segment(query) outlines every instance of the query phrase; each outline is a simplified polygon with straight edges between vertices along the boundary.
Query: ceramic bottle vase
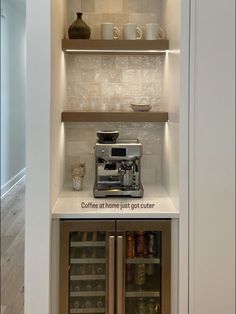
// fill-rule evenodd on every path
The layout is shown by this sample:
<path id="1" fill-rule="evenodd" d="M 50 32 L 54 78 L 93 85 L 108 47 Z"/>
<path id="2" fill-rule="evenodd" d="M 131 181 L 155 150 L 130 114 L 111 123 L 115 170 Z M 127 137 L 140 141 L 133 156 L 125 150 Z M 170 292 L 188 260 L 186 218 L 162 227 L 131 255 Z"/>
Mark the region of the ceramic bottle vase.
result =
<path id="1" fill-rule="evenodd" d="M 89 27 L 82 19 L 82 17 L 83 13 L 79 12 L 75 14 L 77 14 L 77 20 L 74 22 L 72 24 L 69 28 L 68 32 L 69 34 L 69 38 L 72 39 L 89 39 L 90 37 L 91 31 Z"/>

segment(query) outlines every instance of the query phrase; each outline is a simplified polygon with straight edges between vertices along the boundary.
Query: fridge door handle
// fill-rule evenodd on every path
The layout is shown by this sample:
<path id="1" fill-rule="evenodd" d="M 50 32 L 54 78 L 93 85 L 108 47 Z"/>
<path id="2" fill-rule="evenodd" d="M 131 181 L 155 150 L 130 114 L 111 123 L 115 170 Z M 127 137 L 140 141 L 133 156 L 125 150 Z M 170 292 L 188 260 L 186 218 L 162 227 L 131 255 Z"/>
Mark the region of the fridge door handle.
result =
<path id="1" fill-rule="evenodd" d="M 114 314 L 115 294 L 114 296 L 115 278 L 115 236 L 109 236 L 109 256 L 108 267 L 109 271 L 108 280 L 108 295 L 109 293 L 108 302 L 108 314 Z"/>
<path id="2" fill-rule="evenodd" d="M 116 295 L 117 301 L 116 299 L 117 310 L 116 314 L 123 314 L 123 308 L 124 302 L 123 297 L 123 293 L 124 273 L 124 259 L 123 255 L 124 253 L 124 249 L 123 244 L 124 246 L 123 237 L 124 236 L 118 236 L 117 241 L 117 279 L 116 284 L 117 282 L 116 289 Z"/>

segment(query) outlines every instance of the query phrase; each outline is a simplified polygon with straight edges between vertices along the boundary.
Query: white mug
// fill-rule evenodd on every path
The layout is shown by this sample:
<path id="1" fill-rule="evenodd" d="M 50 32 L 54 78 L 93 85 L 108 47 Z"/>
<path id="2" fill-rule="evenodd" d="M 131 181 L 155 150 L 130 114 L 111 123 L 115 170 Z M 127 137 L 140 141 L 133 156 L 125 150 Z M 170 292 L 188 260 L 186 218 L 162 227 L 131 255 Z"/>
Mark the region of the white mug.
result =
<path id="1" fill-rule="evenodd" d="M 105 40 L 108 40 L 119 39 L 120 35 L 120 30 L 112 23 L 102 23 L 101 26 L 101 38 Z"/>
<path id="2" fill-rule="evenodd" d="M 136 40 L 136 39 L 140 40 L 142 37 L 142 31 L 140 27 L 139 27 L 134 23 L 127 23 L 123 25 L 123 36 L 125 40 Z"/>
<path id="3" fill-rule="evenodd" d="M 164 31 L 158 24 L 154 23 L 147 23 L 145 29 L 145 39 L 147 40 L 151 40 L 164 39 L 165 37 L 165 33 Z"/>

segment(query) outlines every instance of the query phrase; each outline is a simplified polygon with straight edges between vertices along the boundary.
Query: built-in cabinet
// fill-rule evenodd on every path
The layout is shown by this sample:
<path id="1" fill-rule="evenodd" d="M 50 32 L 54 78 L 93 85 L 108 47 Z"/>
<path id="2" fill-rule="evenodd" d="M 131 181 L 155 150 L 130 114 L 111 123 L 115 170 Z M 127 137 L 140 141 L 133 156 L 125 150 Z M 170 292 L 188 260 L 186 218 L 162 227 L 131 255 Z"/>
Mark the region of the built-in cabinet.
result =
<path id="1" fill-rule="evenodd" d="M 180 65 L 181 50 L 180 45 L 181 1 L 151 0 L 147 3 L 137 0 L 119 1 L 111 8 L 106 1 L 99 8 L 95 0 L 92 7 L 84 0 L 77 3 L 69 2 L 61 0 L 60 16 L 54 17 L 55 21 L 64 21 L 63 30 L 53 35 L 57 40 L 57 48 L 52 47 L 56 57 L 54 60 L 57 74 L 52 77 L 55 88 L 52 106 L 60 119 L 55 126 L 55 135 L 52 139 L 55 147 L 53 168 L 60 167 L 60 172 L 53 176 L 54 187 L 57 191 L 52 213 L 53 219 L 76 219 L 75 222 L 63 220 L 60 225 L 62 237 L 60 238 L 61 248 L 60 288 L 61 292 L 60 313 L 83 313 L 82 304 L 86 296 L 93 301 L 100 297 L 105 312 L 112 313 L 108 300 L 113 298 L 107 297 L 105 291 L 96 296 L 92 290 L 93 300 L 89 298 L 89 291 L 76 292 L 74 279 L 80 274 L 70 275 L 76 268 L 79 272 L 85 265 L 73 265 L 81 262 L 79 248 L 71 248 L 72 236 L 82 236 L 81 232 L 88 232 L 86 223 L 96 232 L 96 222 L 83 222 L 83 219 L 143 219 L 147 218 L 164 219 L 178 219 L 180 210 L 180 202 L 179 195 L 181 187 L 179 177 L 182 165 L 179 158 L 180 144 L 187 147 L 187 133 L 180 139 L 180 121 L 182 130 L 186 130 L 188 118 L 187 110 L 180 112 L 180 82 L 181 78 Z M 94 199 L 93 195 L 94 173 L 94 153 L 93 149 L 96 139 L 96 130 L 119 130 L 121 139 L 139 139 L 143 146 L 142 169 L 141 178 L 144 188 L 144 195 L 143 199 L 119 198 Z M 132 309 L 137 306 L 138 298 L 146 301 L 154 296 L 156 306 L 161 314 L 176 313 L 178 305 L 177 298 L 179 288 L 177 283 L 178 273 L 178 255 L 175 250 L 178 246 L 178 237 L 174 236 L 171 242 L 169 237 L 163 248 L 169 252 L 168 260 L 155 258 L 152 266 L 161 270 L 161 274 L 154 275 L 157 281 L 157 291 L 140 292 L 124 290 L 118 275 L 116 290 L 118 294 L 116 303 L 119 309 L 112 309 L 118 313 L 132 313 Z M 136 22 L 145 31 L 145 24 L 149 22 L 157 22 L 165 29 L 166 39 L 162 40 L 135 40 L 101 40 L 100 29 L 101 22 L 114 22 L 121 30 L 125 22 Z M 75 15 L 75 10 L 81 11 L 85 8 L 84 18 L 91 28 L 92 35 L 90 40 L 68 40 L 67 30 Z M 86 162 L 86 174 L 83 191 L 77 192 L 72 189 L 70 169 L 72 163 L 77 161 Z M 130 107 L 131 103 L 151 104 L 152 108 L 150 112 L 134 112 Z M 130 223 L 131 231 L 139 232 L 143 230 L 142 222 Z M 174 229 L 173 234 L 178 235 L 178 220 L 172 224 L 168 227 Z M 126 266 L 122 256 L 121 262 L 115 261 L 116 266 L 122 263 L 118 271 L 134 265 Z M 108 266 L 106 270 L 106 285 L 112 276 Z M 110 236 L 109 230 L 105 237 L 105 247 L 109 246 Z M 103 259 L 110 261 L 111 253 L 104 254 Z M 186 99 L 182 96 L 183 108 L 188 105 Z M 116 254 L 117 259 L 123 248 L 119 248 Z M 86 245 L 78 240 L 76 246 Z M 112 289 L 106 287 L 106 292 L 111 293 Z M 156 222 L 157 226 L 162 224 L 161 220 Z M 115 241 L 119 247 L 119 236 Z M 88 308 L 91 313 L 96 310 Z M 68 230 L 65 235 L 65 225 Z M 172 250 L 172 260 L 169 259 Z M 160 265 L 155 265 L 158 259 Z M 75 252 L 76 258 L 71 257 Z M 187 198 L 187 189 L 184 194 Z"/>
<path id="2" fill-rule="evenodd" d="M 146 220 L 140 221 L 136 220 L 78 221 L 62 220 L 60 224 L 61 235 L 60 240 L 61 261 L 60 266 L 60 314 L 84 313 L 129 314 L 133 313 L 164 314 L 170 314 L 171 305 L 170 301 L 171 229 L 169 220 Z"/>
<path id="3" fill-rule="evenodd" d="M 162 77 L 163 97 L 156 108 L 168 112 L 168 123 L 151 125 L 145 122 L 125 125 L 126 129 L 132 126 L 136 136 L 148 128 L 154 127 L 151 145 L 156 150 L 153 140 L 163 138 L 161 155 L 163 155 L 161 187 L 153 186 L 146 190 L 150 195 L 150 201 L 155 195 L 158 208 L 155 212 L 146 211 L 104 211 L 82 210 L 80 205 L 83 198 L 87 201 L 91 196 L 86 190 L 81 198 L 72 191 L 71 187 L 65 188 L 66 177 L 67 157 L 73 159 L 72 151 L 67 149 L 78 147 L 83 148 L 83 139 L 88 139 L 98 126 L 97 122 L 61 123 L 61 113 L 69 110 L 76 111 L 93 111 L 94 98 L 81 98 L 82 107 L 78 108 L 71 93 L 69 109 L 66 95 L 68 79 L 67 72 L 72 72 L 71 83 L 78 73 L 82 73 L 83 82 L 90 80 L 95 67 L 98 71 L 96 75 L 107 79 L 105 87 L 110 87 L 111 80 L 115 76 L 108 76 L 110 71 L 103 73 L 101 64 L 107 64 L 114 69 L 119 78 L 120 73 L 126 77 L 119 87 L 119 91 L 124 95 L 126 82 L 133 78 L 142 85 L 142 91 L 154 91 L 147 88 L 150 82 L 144 82 L 145 75 L 152 72 L 151 79 L 160 80 L 159 76 L 155 77 L 153 64 L 147 63 L 154 56 L 144 55 L 80 55 L 80 63 L 75 62 L 78 55 L 63 53 L 62 48 L 62 40 L 65 36 L 68 26 L 74 18 L 74 8 L 68 15 L 65 0 L 45 0 L 35 1 L 27 0 L 27 170 L 25 248 L 25 314 L 59 314 L 59 267 L 60 251 L 59 247 L 60 219 L 98 218 L 113 219 L 135 218 L 142 219 L 146 216 L 150 219 L 171 218 L 172 237 L 171 242 L 172 257 L 171 272 L 171 314 L 186 314 L 225 313 L 230 314 L 235 312 L 235 245 L 234 170 L 235 142 L 233 131 L 235 122 L 234 67 L 235 50 L 234 43 L 234 1 L 207 0 L 203 2 L 198 0 L 183 0 L 161 0 L 163 21 L 168 34 L 169 50 L 164 56 Z M 153 169 L 152 158 L 146 158 L 146 165 L 152 165 L 145 170 L 150 180 L 158 168 Z M 91 91 L 101 90 L 102 86 L 88 81 Z M 124 103 L 114 101 L 110 109 L 122 109 Z M 137 59 L 139 68 L 135 75 L 129 76 L 135 66 Z M 127 98 L 138 89 L 134 86 L 128 90 Z M 81 3 L 73 0 L 67 2 L 78 7 Z M 150 68 L 145 72 L 141 68 L 144 62 Z M 88 126 L 94 128 L 90 134 L 84 132 Z M 219 45 L 219 36 L 223 36 L 224 45 Z M 99 128 L 108 126 L 104 122 L 99 122 Z M 85 73 L 82 68 L 87 65 L 91 68 Z M 154 155 L 148 157 L 154 157 L 155 165 L 160 164 Z M 100 9 L 102 0 L 95 0 Z M 106 102 L 98 102 L 104 104 L 103 110 L 108 109 Z M 76 142 L 78 134 L 84 137 Z M 161 105 L 162 99 L 166 105 L 164 109 Z M 80 86 L 86 92 L 87 85 Z M 116 1 L 115 8 L 122 2 Z M 155 57 L 163 59 L 163 54 Z M 91 155 L 85 155 L 92 161 Z M 222 290 L 222 281 L 226 288 Z M 91 144 L 96 139 L 91 137 Z M 168 206 L 163 210 L 167 200 Z M 141 1 L 146 4 L 150 1 Z M 128 63 L 130 68 L 126 69 Z"/>

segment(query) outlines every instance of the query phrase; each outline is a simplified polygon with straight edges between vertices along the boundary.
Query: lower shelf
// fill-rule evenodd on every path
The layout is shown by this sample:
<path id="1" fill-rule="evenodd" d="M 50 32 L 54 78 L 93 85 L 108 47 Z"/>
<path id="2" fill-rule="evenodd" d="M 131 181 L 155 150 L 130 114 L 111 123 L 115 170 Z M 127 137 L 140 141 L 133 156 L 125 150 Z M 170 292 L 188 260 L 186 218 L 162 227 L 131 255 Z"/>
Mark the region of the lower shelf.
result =
<path id="1" fill-rule="evenodd" d="M 70 309 L 70 313 L 72 314 L 79 313 L 89 313 L 87 314 L 94 313 L 105 313 L 105 309 L 103 308 L 82 308 L 80 309 Z"/>
<path id="2" fill-rule="evenodd" d="M 94 198 L 93 196 L 92 185 L 86 187 L 86 184 L 83 191 L 73 191 L 72 188 L 68 188 L 62 191 L 53 209 L 52 214 L 52 219 L 97 219 L 95 218 L 104 219 L 137 219 L 141 218 L 154 219 L 161 219 L 178 218 L 180 214 L 173 204 L 170 198 L 162 186 L 156 185 L 144 185 L 144 197 L 142 198 L 121 197 L 107 198 Z"/>
<path id="3" fill-rule="evenodd" d="M 126 298 L 147 298 L 160 297 L 160 292 L 158 291 L 143 291 L 137 292 L 133 291 L 135 292 L 126 292 L 125 294 Z"/>

